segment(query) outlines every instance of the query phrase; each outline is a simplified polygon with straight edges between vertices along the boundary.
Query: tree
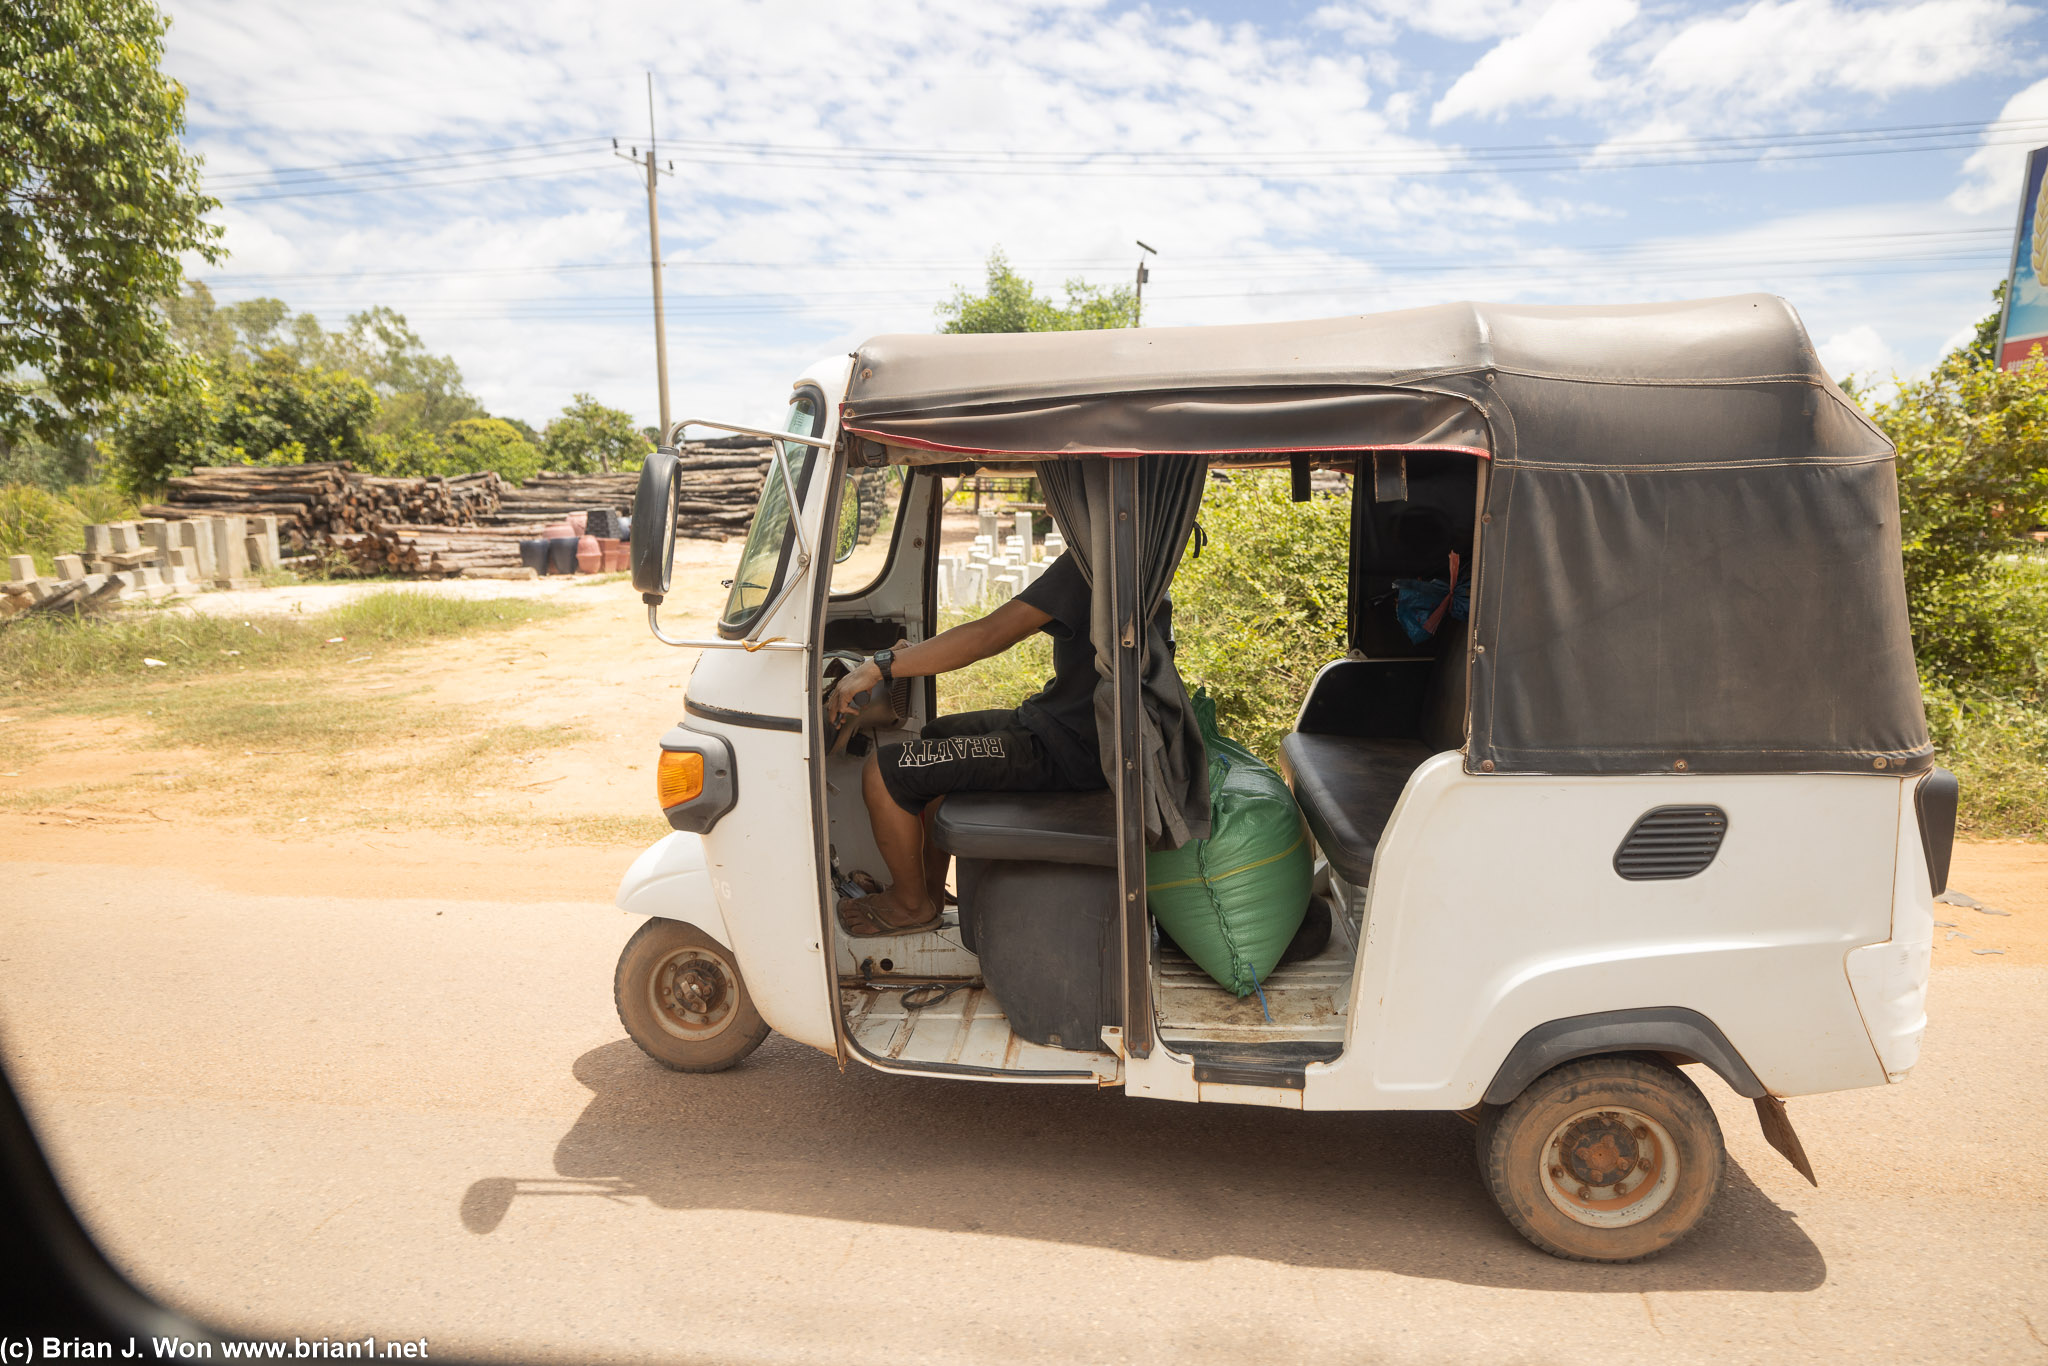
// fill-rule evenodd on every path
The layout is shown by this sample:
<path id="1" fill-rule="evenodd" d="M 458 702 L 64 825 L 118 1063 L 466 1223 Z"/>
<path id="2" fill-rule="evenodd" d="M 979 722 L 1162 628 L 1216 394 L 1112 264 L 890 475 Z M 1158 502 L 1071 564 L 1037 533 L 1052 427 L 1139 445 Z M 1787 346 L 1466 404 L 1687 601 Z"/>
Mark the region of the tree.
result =
<path id="1" fill-rule="evenodd" d="M 1137 326 L 1137 309 L 1134 289 L 1125 285 L 1106 290 L 1073 278 L 1065 283 L 1066 304 L 1062 306 L 1037 293 L 1031 283 L 1011 269 L 1003 252 L 997 248 L 988 260 L 985 292 L 977 297 L 958 287 L 952 298 L 937 307 L 943 333 L 1002 333 L 1121 328 Z"/>
<path id="2" fill-rule="evenodd" d="M 614 467 L 626 469 L 653 448 L 652 442 L 638 429 L 629 413 L 602 405 L 587 393 L 577 393 L 559 417 L 546 426 L 544 441 L 549 468 L 562 471 L 588 472 L 594 469 L 610 472 Z"/>
<path id="3" fill-rule="evenodd" d="M 442 442 L 439 467 L 430 473 L 455 474 L 494 470 L 508 480 L 518 482 L 534 476 L 542 466 L 541 452 L 527 441 L 514 426 L 501 419 L 485 417 L 465 419 L 452 424 Z"/>
<path id="4" fill-rule="evenodd" d="M 335 459 L 370 464 L 374 454 L 369 428 L 377 410 L 377 397 L 358 376 L 302 364 L 282 348 L 266 351 L 248 364 L 228 358 L 204 362 L 192 381 L 139 401 L 122 421 L 115 438 L 117 479 L 124 487 L 137 492 L 149 491 L 201 464 L 291 464 Z"/>
<path id="5" fill-rule="evenodd" d="M 1996 309 L 1978 324 L 1971 340 L 1946 356 L 1926 378 L 1899 381 L 1890 400 L 1865 406 L 1897 448 L 1906 587 L 1917 655 L 1924 678 L 1938 687 L 2032 691 L 2048 670 L 2044 652 L 2045 605 L 2037 576 L 2011 560 L 2022 539 L 2048 520 L 2048 364 L 1998 371 L 1994 354 L 2000 314 Z M 1993 297 L 2002 305 L 2003 285 Z"/>
<path id="6" fill-rule="evenodd" d="M 202 218 L 219 204 L 200 191 L 200 162 L 182 148 L 185 92 L 159 70 L 167 21 L 147 0 L 13 0 L 0 10 L 0 442 L 11 444 L 30 431 L 50 441 L 97 422 L 122 395 L 160 393 L 178 380 L 182 358 L 171 342 L 159 301 L 177 294 L 184 251 L 217 262 L 219 229 Z"/>

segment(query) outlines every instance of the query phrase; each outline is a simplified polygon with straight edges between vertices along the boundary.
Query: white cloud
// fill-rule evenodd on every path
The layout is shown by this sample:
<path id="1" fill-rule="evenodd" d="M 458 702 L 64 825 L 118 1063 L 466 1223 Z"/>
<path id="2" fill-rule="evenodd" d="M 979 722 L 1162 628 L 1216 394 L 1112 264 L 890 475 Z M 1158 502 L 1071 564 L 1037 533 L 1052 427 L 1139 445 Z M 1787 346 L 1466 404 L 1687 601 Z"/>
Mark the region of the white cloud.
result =
<path id="1" fill-rule="evenodd" d="M 1515 107 L 1581 108 L 1604 100 L 1610 82 L 1594 59 L 1597 50 L 1638 15 L 1636 0 L 1560 0 L 1525 30 L 1493 47 L 1453 84 L 1433 109 L 1431 122 L 1438 125 L 1459 117 L 1497 115 Z"/>
<path id="2" fill-rule="evenodd" d="M 174 0 L 169 69 L 192 90 L 194 139 L 219 175 L 595 137 L 568 162 L 584 175 L 484 182 L 427 195 L 348 195 L 239 202 L 225 212 L 234 273 L 275 275 L 220 292 L 274 294 L 329 321 L 375 302 L 399 307 L 434 348 L 454 354 L 491 408 L 539 423 L 581 389 L 652 420 L 645 203 L 635 171 L 612 161 L 599 135 L 645 136 L 644 64 L 657 70 L 661 135 L 680 172 L 662 187 L 673 392 L 678 409 L 751 411 L 800 365 L 885 330 L 926 330 L 953 284 L 977 285 L 987 250 L 999 244 L 1044 289 L 1077 274 L 1104 285 L 1128 280 L 1139 236 L 1161 249 L 1146 296 L 1148 323 L 1204 323 L 1369 310 L 1470 296 L 1589 301 L 1784 287 L 1832 339 L 1867 325 L 1911 360 L 1970 314 L 1982 287 L 1908 280 L 1879 289 L 1798 266 L 1746 273 L 1741 253 L 1779 250 L 1746 226 L 1757 209 L 1701 200 L 1697 260 L 1679 243 L 1654 262 L 1586 248 L 1604 237 L 1639 242 L 1667 217 L 1638 200 L 1627 172 L 1576 177 L 1321 174 L 1362 153 L 1447 158 L 1455 149 L 1410 126 L 1456 70 L 1398 65 L 1365 15 L 1439 38 L 1500 40 L 1447 92 L 1437 112 L 1518 113 L 1517 143 L 1549 135 L 1531 116 L 1591 97 L 1616 143 L 1701 129 L 1726 90 L 1789 89 L 1824 114 L 1845 86 L 1791 83 L 1771 56 L 1753 78 L 1646 89 L 1644 71 L 1689 25 L 1639 17 L 1633 0 L 1569 0 L 1559 5 L 1437 0 L 1416 9 L 1332 4 L 1296 27 L 1225 25 L 1172 11 L 1041 0 L 876 0 L 861 11 L 779 0 L 677 8 L 658 0 L 617 0 L 601 12 L 534 0 L 312 0 L 290 7 Z M 1241 158 L 1246 176 L 1179 176 L 1165 161 L 1111 174 L 1045 174 L 986 156 L 993 149 L 1096 156 L 1117 151 Z M 847 174 L 844 156 L 762 158 L 703 146 L 943 148 L 979 161 Z M 1965 220 L 1968 206 L 1908 201 L 1838 214 L 1837 235 Z M 547 169 L 504 154 L 475 171 Z"/>
<path id="3" fill-rule="evenodd" d="M 1893 373 L 1907 368 L 1903 357 L 1887 343 L 1874 326 L 1863 324 L 1836 333 L 1817 343 L 1817 349 L 1824 364 L 1838 381 L 1853 378 L 1865 383 L 1888 380 Z"/>
<path id="4" fill-rule="evenodd" d="M 1951 195 L 1948 203 L 1967 213 L 1982 213 L 2002 208 L 2017 214 L 2029 148 L 2048 141 L 2048 134 L 2037 128 L 2032 136 L 2016 137 L 2011 132 L 1995 130 L 1987 134 L 1984 144 L 1965 161 L 1961 186 Z M 2048 79 L 2041 80 L 2010 97 L 1998 115 L 1999 122 L 2048 120 Z"/>
<path id="5" fill-rule="evenodd" d="M 1422 0 L 1418 3 L 1403 3 L 1399 0 L 1368 0 L 1362 4 L 1327 4 L 1315 12 L 1312 20 L 1321 27 L 1343 32 L 1355 42 L 1387 42 L 1403 25 L 1428 34 L 1457 41 L 1476 42 L 1518 32 L 1535 20 L 1545 9 L 1545 0 Z"/>
<path id="6" fill-rule="evenodd" d="M 1836 90 L 1880 97 L 1946 87 L 2010 64 L 2008 37 L 2030 19 L 2027 11 L 2010 0 L 1913 0 L 1909 3 L 1859 7 L 1828 0 L 1759 0 L 1726 13 L 1669 21 L 1656 11 L 1641 17 L 1633 0 L 1564 0 L 1490 50 L 1455 82 L 1436 107 L 1433 123 L 1523 109 L 1585 112 L 1616 126 L 1632 127 L 1648 116 L 1715 131 L 1755 126 L 1759 118 L 1806 112 L 1814 98 Z"/>
<path id="7" fill-rule="evenodd" d="M 2003 0 L 1942 0 L 1860 9 L 1826 0 L 1759 0 L 1740 12 L 1709 17 L 1684 26 L 1657 50 L 1644 73 L 1656 98 L 1672 100 L 1693 96 L 1740 97 L 1745 107 L 1781 109 L 1827 86 L 1878 95 L 1938 88 L 1990 69 L 2005 60 L 2002 38 L 2026 20 L 2025 11 Z"/>

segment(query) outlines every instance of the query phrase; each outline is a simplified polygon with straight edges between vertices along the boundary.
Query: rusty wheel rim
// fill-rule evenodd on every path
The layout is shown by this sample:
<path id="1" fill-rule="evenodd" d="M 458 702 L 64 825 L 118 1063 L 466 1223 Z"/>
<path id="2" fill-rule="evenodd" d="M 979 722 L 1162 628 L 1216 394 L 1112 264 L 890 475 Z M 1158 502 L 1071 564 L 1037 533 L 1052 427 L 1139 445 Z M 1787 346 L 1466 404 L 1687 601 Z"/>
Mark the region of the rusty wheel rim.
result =
<path id="1" fill-rule="evenodd" d="M 1605 1106 L 1579 1111 L 1556 1126 L 1541 1150 L 1541 1185 L 1552 1204 L 1573 1221 L 1595 1228 L 1624 1228 L 1650 1218 L 1669 1201 L 1676 1188 L 1679 1158 L 1669 1131 L 1651 1116 L 1625 1106 Z"/>
<path id="2" fill-rule="evenodd" d="M 734 970 L 721 956 L 705 949 L 690 947 L 677 950 L 660 960 L 648 978 L 649 999 L 656 1019 L 664 1031 L 685 1041 L 700 1042 L 716 1037 L 729 1026 L 737 1011 L 741 991 Z"/>

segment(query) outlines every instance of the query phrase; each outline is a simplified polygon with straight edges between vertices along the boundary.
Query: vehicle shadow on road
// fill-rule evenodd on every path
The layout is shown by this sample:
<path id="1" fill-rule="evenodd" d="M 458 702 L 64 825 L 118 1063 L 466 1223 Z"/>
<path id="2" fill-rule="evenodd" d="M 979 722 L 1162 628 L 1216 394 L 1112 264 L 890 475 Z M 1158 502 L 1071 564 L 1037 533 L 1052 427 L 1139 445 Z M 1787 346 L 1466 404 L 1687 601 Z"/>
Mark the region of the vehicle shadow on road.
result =
<path id="1" fill-rule="evenodd" d="M 1444 1113 L 1317 1113 L 1148 1101 L 1111 1090 L 1064 1086 L 1002 1086 L 889 1076 L 856 1065 L 841 1076 L 830 1058 L 774 1038 L 744 1064 L 721 1075 L 677 1075 L 660 1068 L 624 1039 L 578 1057 L 573 1072 L 595 1095 L 556 1149 L 555 1173 L 544 1177 L 487 1176 L 468 1187 L 459 1214 L 472 1234 L 490 1234 L 518 1201 L 546 1198 L 645 1200 L 662 1209 L 742 1209 L 935 1230 L 985 1233 L 1194 1261 L 1228 1255 L 1302 1266 L 1375 1270 L 1482 1286 L 1593 1293 L 1690 1290 L 1809 1291 L 1825 1283 L 1827 1267 L 1818 1247 L 1733 1161 L 1712 1213 L 1686 1241 L 1649 1263 L 1612 1267 L 1565 1263 L 1530 1248 L 1499 1214 L 1476 1176 L 1471 1126 Z"/>

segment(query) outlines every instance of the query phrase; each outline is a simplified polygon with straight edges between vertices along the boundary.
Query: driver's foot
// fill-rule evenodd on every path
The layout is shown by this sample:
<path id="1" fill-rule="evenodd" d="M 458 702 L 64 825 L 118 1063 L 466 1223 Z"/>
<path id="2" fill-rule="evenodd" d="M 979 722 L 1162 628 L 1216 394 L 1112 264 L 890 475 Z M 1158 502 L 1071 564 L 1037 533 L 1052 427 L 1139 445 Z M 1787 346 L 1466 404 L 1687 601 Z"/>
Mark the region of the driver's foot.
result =
<path id="1" fill-rule="evenodd" d="M 937 926 L 942 918 L 939 908 L 928 898 L 912 904 L 896 897 L 893 890 L 863 897 L 842 899 L 836 910 L 843 928 L 856 937 L 890 936 L 926 930 Z"/>

